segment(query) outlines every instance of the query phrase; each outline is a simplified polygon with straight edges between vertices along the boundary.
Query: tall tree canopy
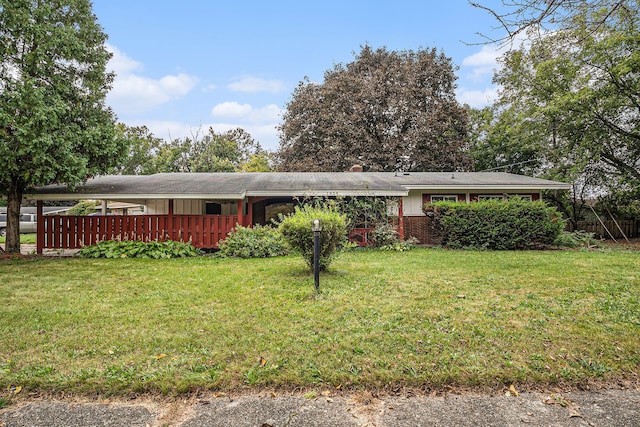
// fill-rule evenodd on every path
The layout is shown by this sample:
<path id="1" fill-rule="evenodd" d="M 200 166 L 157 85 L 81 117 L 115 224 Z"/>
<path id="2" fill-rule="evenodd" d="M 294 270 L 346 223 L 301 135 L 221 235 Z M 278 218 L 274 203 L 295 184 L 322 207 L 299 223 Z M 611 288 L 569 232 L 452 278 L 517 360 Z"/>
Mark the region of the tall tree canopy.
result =
<path id="1" fill-rule="evenodd" d="M 128 127 L 120 124 L 119 129 L 125 139 L 129 141 L 130 148 L 124 166 L 116 168 L 115 173 L 141 175 L 174 172 L 204 172 L 269 171 L 269 155 L 263 150 L 258 142 L 253 139 L 249 133 L 240 128 L 221 133 L 215 132 L 213 128 L 209 128 L 208 132 L 201 136 L 199 131 L 194 133 L 191 138 L 179 138 L 168 142 L 156 137 L 145 127 Z"/>
<path id="2" fill-rule="evenodd" d="M 466 168 L 469 164 L 463 151 L 466 139 L 467 112 L 457 101 L 454 93 L 456 77 L 451 59 L 433 49 L 413 51 L 389 51 L 384 48 L 375 50 L 365 45 L 352 63 L 345 65 L 339 64 L 325 73 L 323 83 L 314 83 L 307 79 L 299 84 L 286 108 L 283 124 L 280 129 L 280 146 L 277 155 L 279 169 L 293 171 L 344 171 L 356 163 L 371 171 L 392 171 L 396 170 L 429 171 L 457 170 Z"/>
<path id="3" fill-rule="evenodd" d="M 553 33 L 532 41 L 530 46 L 509 52 L 502 59 L 502 67 L 493 79 L 501 86 L 500 98 L 489 128 L 476 142 L 474 157 L 486 161 L 493 155 L 497 165 L 504 161 L 504 153 L 520 153 L 537 160 L 530 165 L 546 177 L 568 181 L 574 184 L 574 197 L 619 192 L 640 192 L 640 12 L 637 5 L 632 10 L 629 4 L 623 7 L 593 11 L 587 7 L 573 16 L 571 28 Z M 596 30 L 589 23 L 602 22 Z M 499 145 L 509 144 L 508 151 Z"/>
<path id="4" fill-rule="evenodd" d="M 7 250 L 13 252 L 19 251 L 19 210 L 23 195 L 27 189 L 56 182 L 75 184 L 83 181 L 89 176 L 111 170 L 125 152 L 125 142 L 116 136 L 112 111 L 105 107 L 104 99 L 114 77 L 104 69 L 110 56 L 104 45 L 106 37 L 93 14 L 89 0 L 0 0 L 0 193 L 8 199 Z"/>
<path id="5" fill-rule="evenodd" d="M 485 36 L 488 42 L 512 42 L 520 33 L 528 33 L 529 39 L 536 34 L 540 35 L 550 30 L 567 30 L 572 29 L 576 16 L 582 14 L 586 8 L 593 13 L 589 19 L 583 23 L 588 32 L 598 31 L 603 25 L 612 21 L 611 17 L 621 9 L 633 10 L 637 8 L 637 0 L 502 0 L 500 6 L 496 6 L 493 1 L 489 6 L 486 1 L 469 1 L 470 5 L 484 10 L 491 14 L 498 22 L 500 27 L 504 30 L 504 35 L 496 37 Z M 595 12 L 603 10 L 607 13 L 597 14 Z"/>

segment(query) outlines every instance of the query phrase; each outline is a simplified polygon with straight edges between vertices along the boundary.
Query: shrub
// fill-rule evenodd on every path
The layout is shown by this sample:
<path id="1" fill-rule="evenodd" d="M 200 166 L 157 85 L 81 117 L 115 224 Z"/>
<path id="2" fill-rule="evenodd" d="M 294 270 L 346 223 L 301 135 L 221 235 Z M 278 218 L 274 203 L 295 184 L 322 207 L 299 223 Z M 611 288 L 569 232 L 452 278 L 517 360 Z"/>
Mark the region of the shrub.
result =
<path id="1" fill-rule="evenodd" d="M 81 201 L 75 205 L 70 209 L 68 210 L 67 215 L 78 216 L 88 215 L 96 212 L 96 207 L 100 206 L 100 202 L 92 201 Z"/>
<path id="2" fill-rule="evenodd" d="M 440 235 L 442 245 L 454 248 L 470 248 L 500 250 L 540 248 L 552 244 L 565 227 L 565 223 L 555 209 L 548 207 L 542 202 L 532 202 L 519 199 L 512 199 L 508 201 L 493 200 L 470 203 L 441 202 L 425 205 L 424 210 L 427 215 L 433 219 L 435 232 Z"/>
<path id="3" fill-rule="evenodd" d="M 347 242 L 346 216 L 338 212 L 335 208 L 328 206 L 323 208 L 310 205 L 296 207 L 294 213 L 283 218 L 279 225 L 279 229 L 287 243 L 295 250 L 299 252 L 309 267 L 313 269 L 314 235 L 312 224 L 313 219 L 320 219 L 322 225 L 320 257 L 320 269 L 325 271 L 334 258 L 336 251 L 343 247 Z"/>
<path id="4" fill-rule="evenodd" d="M 171 241 L 160 242 L 156 241 L 147 242 L 128 240 L 123 241 L 115 240 L 101 241 L 97 244 L 83 247 L 79 252 L 80 256 L 86 258 L 151 258 L 156 259 L 167 258 L 188 257 L 197 256 L 200 252 L 190 243 Z"/>
<path id="5" fill-rule="evenodd" d="M 591 247 L 598 246 L 599 242 L 595 239 L 594 234 L 589 232 L 578 230 L 579 231 L 569 232 L 564 231 L 558 235 L 554 242 L 554 245 L 562 247 L 574 248 L 583 247 L 589 248 Z"/>
<path id="6" fill-rule="evenodd" d="M 253 228 L 239 226 L 227 236 L 227 238 L 219 242 L 219 249 L 218 256 L 227 257 L 252 258 L 264 258 L 285 255 L 288 253 L 285 241 L 278 229 L 267 226 L 254 225 Z"/>

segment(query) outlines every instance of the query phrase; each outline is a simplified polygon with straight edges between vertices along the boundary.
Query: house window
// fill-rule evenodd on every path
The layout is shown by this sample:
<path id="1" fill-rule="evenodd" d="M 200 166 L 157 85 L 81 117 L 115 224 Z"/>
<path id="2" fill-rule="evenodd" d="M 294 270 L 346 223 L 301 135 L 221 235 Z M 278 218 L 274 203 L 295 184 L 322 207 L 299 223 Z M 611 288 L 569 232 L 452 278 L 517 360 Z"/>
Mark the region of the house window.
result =
<path id="1" fill-rule="evenodd" d="M 492 200 L 502 200 L 505 198 L 501 195 L 479 195 L 478 198 L 479 201 Z"/>
<path id="2" fill-rule="evenodd" d="M 432 195 L 430 200 L 434 203 L 437 202 L 448 201 L 457 202 L 458 198 L 456 195 Z"/>
<path id="3" fill-rule="evenodd" d="M 221 215 L 222 211 L 222 207 L 220 203 L 210 202 L 206 202 L 205 205 L 205 214 L 210 215 Z"/>
<path id="4" fill-rule="evenodd" d="M 514 198 L 519 198 L 526 201 L 532 201 L 532 196 L 530 195 L 509 195 L 508 197 L 509 199 Z"/>

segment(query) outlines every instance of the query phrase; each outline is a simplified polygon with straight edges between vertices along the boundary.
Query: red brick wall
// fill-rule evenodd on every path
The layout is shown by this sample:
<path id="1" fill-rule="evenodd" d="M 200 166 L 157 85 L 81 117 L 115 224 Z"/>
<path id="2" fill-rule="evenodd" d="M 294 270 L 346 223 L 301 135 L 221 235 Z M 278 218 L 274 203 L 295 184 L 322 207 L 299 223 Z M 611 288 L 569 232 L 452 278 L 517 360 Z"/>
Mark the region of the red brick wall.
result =
<path id="1" fill-rule="evenodd" d="M 419 243 L 428 245 L 433 244 L 437 244 L 440 242 L 433 235 L 431 224 L 431 220 L 426 216 L 408 216 L 404 218 L 404 225 L 405 239 L 412 237 L 418 239 Z"/>

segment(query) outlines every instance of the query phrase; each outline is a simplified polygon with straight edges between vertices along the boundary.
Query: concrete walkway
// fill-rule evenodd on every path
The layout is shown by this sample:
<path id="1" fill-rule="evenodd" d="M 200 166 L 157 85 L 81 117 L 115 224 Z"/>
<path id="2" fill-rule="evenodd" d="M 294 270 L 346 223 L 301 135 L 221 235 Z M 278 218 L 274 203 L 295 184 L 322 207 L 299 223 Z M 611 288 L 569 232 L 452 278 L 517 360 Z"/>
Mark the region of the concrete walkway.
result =
<path id="1" fill-rule="evenodd" d="M 257 427 L 334 426 L 365 426 L 388 427 L 431 426 L 592 426 L 604 427 L 640 426 L 640 390 L 609 390 L 596 392 L 544 393 L 528 393 L 494 396 L 472 394 L 436 396 L 388 397 L 376 398 L 364 394 L 349 396 L 332 396 L 327 393 L 316 396 L 304 396 L 267 393 L 263 395 L 227 396 L 213 396 L 185 401 L 133 401 L 128 403 L 47 401 L 27 400 L 13 405 L 0 411 L 0 427 L 43 426 L 139 426 L 143 427 L 176 426 L 188 427 L 247 426 Z"/>

